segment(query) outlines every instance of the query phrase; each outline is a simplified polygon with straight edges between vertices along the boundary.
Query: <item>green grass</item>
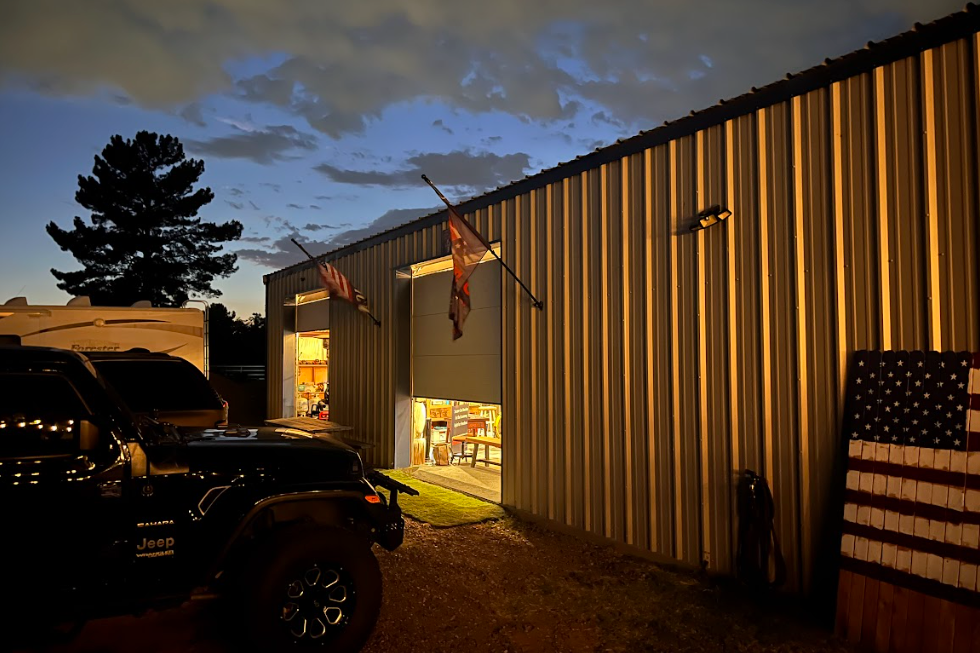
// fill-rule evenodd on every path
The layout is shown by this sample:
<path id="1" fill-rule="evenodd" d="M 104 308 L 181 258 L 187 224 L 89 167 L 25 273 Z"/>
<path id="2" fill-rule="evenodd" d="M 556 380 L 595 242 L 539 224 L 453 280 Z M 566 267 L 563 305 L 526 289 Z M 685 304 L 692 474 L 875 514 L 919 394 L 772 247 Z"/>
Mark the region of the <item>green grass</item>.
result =
<path id="1" fill-rule="evenodd" d="M 507 514 L 498 505 L 480 500 L 461 493 L 418 480 L 403 472 L 392 470 L 379 470 L 386 475 L 419 491 L 419 496 L 415 497 L 399 493 L 398 502 L 405 514 L 417 520 L 430 524 L 435 527 L 449 527 L 504 518 Z M 388 492 L 381 488 L 377 489 L 388 497 Z"/>

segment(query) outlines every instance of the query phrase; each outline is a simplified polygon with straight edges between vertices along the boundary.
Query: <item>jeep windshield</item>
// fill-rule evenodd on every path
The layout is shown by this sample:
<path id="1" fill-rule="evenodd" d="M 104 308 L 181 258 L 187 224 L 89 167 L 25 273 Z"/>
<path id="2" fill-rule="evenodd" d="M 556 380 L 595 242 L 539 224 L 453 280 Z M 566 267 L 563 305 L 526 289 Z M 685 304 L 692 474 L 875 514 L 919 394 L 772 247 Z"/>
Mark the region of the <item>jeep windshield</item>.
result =
<path id="1" fill-rule="evenodd" d="M 92 362 L 103 376 L 114 388 L 131 411 L 142 414 L 151 414 L 156 411 L 222 410 L 222 402 L 204 376 L 192 365 L 181 359 L 169 360 L 106 359 L 102 360 L 93 358 Z"/>

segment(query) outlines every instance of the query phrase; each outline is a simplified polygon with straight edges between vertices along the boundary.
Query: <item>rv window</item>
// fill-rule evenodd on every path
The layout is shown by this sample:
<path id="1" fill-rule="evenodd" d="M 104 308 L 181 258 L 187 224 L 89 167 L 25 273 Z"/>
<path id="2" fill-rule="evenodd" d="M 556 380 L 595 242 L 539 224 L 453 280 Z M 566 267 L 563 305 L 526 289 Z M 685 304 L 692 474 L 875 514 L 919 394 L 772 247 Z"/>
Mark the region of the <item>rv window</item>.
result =
<path id="1" fill-rule="evenodd" d="M 103 360 L 94 362 L 99 371 L 116 390 L 130 410 L 139 413 L 148 413 L 154 410 L 166 411 L 179 410 L 222 409 L 221 401 L 203 374 L 190 363 L 181 359 L 171 360 Z"/>

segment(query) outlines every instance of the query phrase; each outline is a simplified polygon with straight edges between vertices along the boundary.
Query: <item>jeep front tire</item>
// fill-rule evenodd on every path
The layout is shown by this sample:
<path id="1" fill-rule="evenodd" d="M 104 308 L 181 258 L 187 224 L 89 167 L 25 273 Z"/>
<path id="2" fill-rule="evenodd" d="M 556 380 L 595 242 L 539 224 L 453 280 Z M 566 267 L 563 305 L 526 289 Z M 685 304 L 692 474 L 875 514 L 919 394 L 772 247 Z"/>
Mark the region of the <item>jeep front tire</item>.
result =
<path id="1" fill-rule="evenodd" d="M 341 653 L 359 651 L 375 627 L 381 608 L 382 582 L 379 566 L 368 542 L 341 528 L 298 527 L 284 530 L 259 546 L 246 568 L 242 586 L 244 605 L 238 616 L 245 618 L 243 633 L 255 649 L 269 652 L 321 650 Z"/>

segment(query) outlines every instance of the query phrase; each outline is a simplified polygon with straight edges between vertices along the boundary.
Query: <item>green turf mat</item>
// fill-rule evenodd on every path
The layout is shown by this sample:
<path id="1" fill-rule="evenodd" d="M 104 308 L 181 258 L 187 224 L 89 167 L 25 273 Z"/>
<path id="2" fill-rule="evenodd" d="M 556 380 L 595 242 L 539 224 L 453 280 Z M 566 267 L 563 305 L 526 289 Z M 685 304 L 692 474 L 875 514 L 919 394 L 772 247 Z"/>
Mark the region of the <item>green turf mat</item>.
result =
<path id="1" fill-rule="evenodd" d="M 418 480 L 404 472 L 396 470 L 378 470 L 386 475 L 419 491 L 419 496 L 415 497 L 399 493 L 398 502 L 405 514 L 417 520 L 428 523 L 436 527 L 449 527 L 503 518 L 507 513 L 498 505 L 480 500 L 461 493 Z M 387 497 L 389 493 L 381 487 L 377 489 Z"/>

